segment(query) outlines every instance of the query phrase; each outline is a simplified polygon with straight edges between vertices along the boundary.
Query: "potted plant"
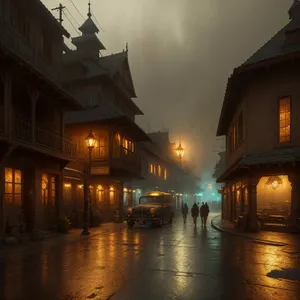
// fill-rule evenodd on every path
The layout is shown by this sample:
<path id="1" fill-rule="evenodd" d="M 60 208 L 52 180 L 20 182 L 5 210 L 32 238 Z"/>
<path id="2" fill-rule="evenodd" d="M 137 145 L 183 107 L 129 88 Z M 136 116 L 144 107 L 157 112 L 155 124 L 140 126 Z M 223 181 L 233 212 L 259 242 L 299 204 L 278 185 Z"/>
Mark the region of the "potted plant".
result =
<path id="1" fill-rule="evenodd" d="M 60 232 L 64 233 L 68 233 L 68 231 L 70 227 L 71 223 L 68 217 L 64 216 L 60 218 L 59 223 L 59 228 Z"/>

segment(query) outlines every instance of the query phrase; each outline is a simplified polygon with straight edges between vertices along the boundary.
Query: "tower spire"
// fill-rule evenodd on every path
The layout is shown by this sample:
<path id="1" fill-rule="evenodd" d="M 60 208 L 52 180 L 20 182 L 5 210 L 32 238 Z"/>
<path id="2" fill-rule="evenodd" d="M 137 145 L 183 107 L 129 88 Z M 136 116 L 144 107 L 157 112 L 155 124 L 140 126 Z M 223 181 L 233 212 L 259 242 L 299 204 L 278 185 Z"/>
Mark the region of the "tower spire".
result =
<path id="1" fill-rule="evenodd" d="M 88 7 L 89 5 L 87 17 L 88 16 L 90 19 L 92 15 L 91 12 L 91 4 L 90 0 L 89 0 Z"/>

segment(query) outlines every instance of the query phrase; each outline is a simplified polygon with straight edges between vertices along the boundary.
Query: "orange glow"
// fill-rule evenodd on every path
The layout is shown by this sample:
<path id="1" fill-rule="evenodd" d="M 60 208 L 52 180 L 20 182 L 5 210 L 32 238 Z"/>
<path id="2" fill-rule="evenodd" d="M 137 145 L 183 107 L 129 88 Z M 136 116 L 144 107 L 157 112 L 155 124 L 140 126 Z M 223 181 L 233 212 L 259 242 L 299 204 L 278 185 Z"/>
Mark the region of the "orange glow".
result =
<path id="1" fill-rule="evenodd" d="M 160 177 L 162 172 L 161 167 L 159 164 L 158 169 L 158 176 Z"/>
<path id="2" fill-rule="evenodd" d="M 110 186 L 109 193 L 109 197 L 110 205 L 113 206 L 115 205 L 115 193 L 116 195 L 115 190 L 116 189 L 112 186 Z"/>
<path id="3" fill-rule="evenodd" d="M 291 120 L 291 112 L 290 97 L 284 97 L 286 98 L 281 98 L 279 101 L 279 142 L 282 143 L 287 143 L 291 141 L 290 134 L 291 128 L 290 130 Z"/>
<path id="4" fill-rule="evenodd" d="M 71 188 L 72 187 L 71 183 L 65 183 L 64 186 L 66 188 Z"/>
<path id="5" fill-rule="evenodd" d="M 277 211 L 279 212 L 271 214 L 289 214 L 291 207 L 291 192 L 292 188 L 287 175 L 279 175 L 281 176 L 271 177 L 279 180 L 274 180 L 270 184 L 270 177 L 268 176 L 261 178 L 257 186 L 257 197 L 258 209 L 262 210 L 265 209 L 270 210 Z M 280 180 L 281 182 L 279 185 Z"/>

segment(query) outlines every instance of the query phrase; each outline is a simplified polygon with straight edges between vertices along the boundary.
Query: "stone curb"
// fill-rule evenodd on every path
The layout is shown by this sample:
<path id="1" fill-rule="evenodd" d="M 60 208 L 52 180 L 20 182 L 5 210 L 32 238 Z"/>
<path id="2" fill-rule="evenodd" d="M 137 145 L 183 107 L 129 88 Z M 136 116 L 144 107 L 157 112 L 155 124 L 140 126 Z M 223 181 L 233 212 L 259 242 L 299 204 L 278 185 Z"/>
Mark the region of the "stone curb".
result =
<path id="1" fill-rule="evenodd" d="M 275 246 L 286 246 L 291 244 L 283 243 L 279 242 L 270 240 L 262 239 L 254 237 L 248 236 L 242 233 L 237 233 L 226 230 L 223 228 L 215 224 L 214 221 L 215 219 L 221 217 L 219 216 L 215 216 L 211 221 L 211 226 L 215 229 L 223 233 L 229 234 L 235 236 L 241 237 L 242 238 L 256 241 L 266 243 L 271 244 Z"/>

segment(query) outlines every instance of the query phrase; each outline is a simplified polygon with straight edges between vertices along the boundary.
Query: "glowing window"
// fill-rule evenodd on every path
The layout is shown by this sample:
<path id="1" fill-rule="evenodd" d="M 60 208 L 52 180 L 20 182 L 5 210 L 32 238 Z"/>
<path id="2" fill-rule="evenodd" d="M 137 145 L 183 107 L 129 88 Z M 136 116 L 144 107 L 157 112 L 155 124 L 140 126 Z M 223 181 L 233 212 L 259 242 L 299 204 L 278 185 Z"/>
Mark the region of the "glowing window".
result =
<path id="1" fill-rule="evenodd" d="M 5 168 L 5 202 L 8 203 L 20 205 L 22 200 L 22 172 L 19 170 L 15 170 L 11 168 Z"/>
<path id="2" fill-rule="evenodd" d="M 63 199 L 64 203 L 68 203 L 72 202 L 72 184 L 70 183 L 64 183 L 63 195 Z"/>
<path id="3" fill-rule="evenodd" d="M 167 169 L 164 169 L 164 180 L 167 180 Z"/>
<path id="4" fill-rule="evenodd" d="M 112 206 L 116 205 L 115 204 L 115 200 L 116 194 L 115 189 L 112 185 L 109 190 L 109 204 Z"/>
<path id="5" fill-rule="evenodd" d="M 154 169 L 153 164 L 150 164 L 150 173 L 153 174 Z"/>
<path id="6" fill-rule="evenodd" d="M 100 202 L 104 201 L 104 189 L 102 185 L 98 185 L 97 188 L 97 200 Z"/>
<path id="7" fill-rule="evenodd" d="M 118 143 L 121 144 L 121 137 L 119 133 L 115 135 L 115 138 Z"/>
<path id="8" fill-rule="evenodd" d="M 160 177 L 162 172 L 161 167 L 159 164 L 158 169 L 158 176 Z"/>
<path id="9" fill-rule="evenodd" d="M 290 97 L 284 97 L 286 98 L 281 98 L 279 101 L 279 142 L 282 143 L 287 143 L 291 141 L 290 135 L 291 129 L 291 116 Z"/>

